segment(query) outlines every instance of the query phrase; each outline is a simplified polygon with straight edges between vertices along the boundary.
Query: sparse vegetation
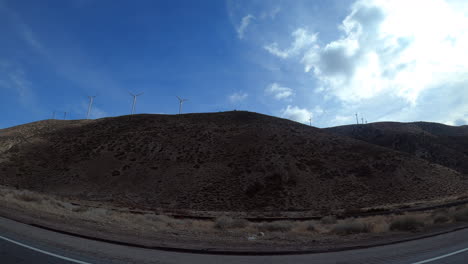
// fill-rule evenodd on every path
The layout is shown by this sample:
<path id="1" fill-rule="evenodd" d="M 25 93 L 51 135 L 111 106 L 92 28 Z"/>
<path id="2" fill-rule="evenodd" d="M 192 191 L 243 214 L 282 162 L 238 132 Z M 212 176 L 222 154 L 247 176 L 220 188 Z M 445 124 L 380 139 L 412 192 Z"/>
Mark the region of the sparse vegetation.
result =
<path id="1" fill-rule="evenodd" d="M 446 215 L 438 214 L 440 215 L 435 215 L 434 218 L 433 222 L 436 224 L 440 224 L 449 222 L 450 220 L 450 218 Z"/>
<path id="2" fill-rule="evenodd" d="M 26 191 L 22 191 L 18 193 L 15 193 L 15 198 L 16 198 L 23 201 L 28 202 L 39 202 L 41 201 L 41 197 L 38 196 L 33 194 L 33 193 Z"/>
<path id="3" fill-rule="evenodd" d="M 390 230 L 393 231 L 416 231 L 424 227 L 425 225 L 424 221 L 420 218 L 413 216 L 406 215 L 404 216 L 400 216 L 396 218 L 391 222 L 390 226 Z"/>
<path id="4" fill-rule="evenodd" d="M 126 232 L 148 234 L 166 234 L 164 233 L 191 235 L 215 235 L 218 230 L 225 231 L 226 236 L 248 239 L 251 234 L 256 234 L 251 241 L 262 240 L 280 239 L 299 236 L 317 239 L 337 239 L 337 235 L 343 236 L 355 234 L 374 233 L 384 233 L 390 231 L 401 231 L 408 232 L 421 231 L 425 226 L 447 223 L 454 221 L 463 222 L 468 221 L 468 208 L 464 206 L 453 207 L 448 209 L 438 209 L 431 212 L 415 212 L 400 216 L 388 216 L 384 215 L 338 220 L 333 216 L 328 216 L 319 220 L 297 221 L 287 220 L 257 223 L 253 223 L 243 219 L 238 219 L 227 216 L 222 216 L 212 220 L 177 219 L 167 215 L 160 215 L 152 213 L 133 213 L 121 209 L 117 210 L 101 207 L 95 207 L 78 202 L 73 204 L 56 197 L 29 191 L 0 187 L 0 203 L 4 204 L 9 207 L 17 207 L 23 211 L 32 212 L 36 214 L 70 220 L 74 223 L 86 222 L 95 224 L 103 228 L 123 230 Z"/>
<path id="5" fill-rule="evenodd" d="M 73 208 L 72 211 L 76 213 L 80 213 L 84 212 L 88 210 L 88 208 L 84 206 L 77 206 Z"/>
<path id="6" fill-rule="evenodd" d="M 312 232 L 316 231 L 315 223 L 313 222 L 306 222 L 306 230 L 310 232 Z"/>
<path id="7" fill-rule="evenodd" d="M 332 224 L 336 224 L 337 222 L 337 220 L 335 216 L 326 216 L 324 217 L 319 221 L 323 224 L 327 225 Z"/>
<path id="8" fill-rule="evenodd" d="M 262 231 L 277 232 L 286 232 L 290 231 L 293 227 L 294 226 L 292 221 L 276 221 L 272 222 L 268 222 L 262 223 L 257 226 L 258 230 Z"/>
<path id="9" fill-rule="evenodd" d="M 369 223 L 355 221 L 352 221 L 348 222 L 343 222 L 338 224 L 333 227 L 332 232 L 336 234 L 343 235 L 353 234 L 362 233 L 368 233 L 372 231 L 372 225 Z"/>
<path id="10" fill-rule="evenodd" d="M 452 217 L 449 214 L 449 212 L 447 208 L 440 208 L 431 212 L 431 218 L 433 219 L 433 223 L 436 224 L 441 224 L 446 223 L 450 221 Z"/>
<path id="11" fill-rule="evenodd" d="M 224 230 L 228 229 L 243 228 L 247 227 L 249 222 L 247 220 L 243 219 L 234 219 L 230 217 L 226 216 L 224 216 L 217 218 L 215 221 L 215 227 L 218 229 Z"/>
<path id="12" fill-rule="evenodd" d="M 460 222 L 468 222 L 468 208 L 464 207 L 466 208 L 460 208 L 454 212 L 453 216 L 455 220 L 455 221 Z"/>

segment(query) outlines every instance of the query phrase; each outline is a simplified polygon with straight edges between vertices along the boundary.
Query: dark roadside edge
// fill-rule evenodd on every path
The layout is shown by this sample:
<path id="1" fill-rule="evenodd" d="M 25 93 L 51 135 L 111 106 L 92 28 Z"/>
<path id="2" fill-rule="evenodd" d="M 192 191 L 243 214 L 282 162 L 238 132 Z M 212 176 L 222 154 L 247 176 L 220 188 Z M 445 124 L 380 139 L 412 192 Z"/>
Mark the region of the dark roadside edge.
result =
<path id="1" fill-rule="evenodd" d="M 1 217 L 30 226 L 65 235 L 101 242 L 117 245 L 139 248 L 185 253 L 198 254 L 223 255 L 233 255 L 256 256 L 281 255 L 296 255 L 309 254 L 328 253 L 352 250 L 364 249 L 401 243 L 408 242 L 433 237 L 466 229 L 468 228 L 468 224 L 463 225 L 423 234 L 414 235 L 396 239 L 383 241 L 375 241 L 371 243 L 349 246 L 336 247 L 334 248 L 308 249 L 268 250 L 269 249 L 261 250 L 230 249 L 222 248 L 195 248 L 180 246 L 167 246 L 163 245 L 159 246 L 150 246 L 142 244 L 121 241 L 76 233 L 55 228 L 48 225 L 33 223 L 20 218 L 22 217 L 6 216 L 2 211 Z"/>

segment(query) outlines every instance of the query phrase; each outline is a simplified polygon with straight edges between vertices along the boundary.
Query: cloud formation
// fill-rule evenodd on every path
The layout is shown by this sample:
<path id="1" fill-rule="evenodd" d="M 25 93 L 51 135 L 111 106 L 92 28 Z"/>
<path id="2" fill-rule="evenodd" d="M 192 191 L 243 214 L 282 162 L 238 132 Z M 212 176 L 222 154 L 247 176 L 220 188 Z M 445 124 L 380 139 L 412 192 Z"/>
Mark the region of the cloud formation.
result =
<path id="1" fill-rule="evenodd" d="M 251 21 L 252 20 L 256 18 L 253 15 L 249 14 L 245 16 L 244 16 L 241 21 L 240 25 L 236 28 L 237 34 L 239 39 L 243 39 L 244 38 L 244 34 Z"/>
<path id="2" fill-rule="evenodd" d="M 232 94 L 228 96 L 228 98 L 231 103 L 238 103 L 244 101 L 248 96 L 248 94 L 244 92 L 236 92 Z"/>
<path id="3" fill-rule="evenodd" d="M 281 58 L 285 59 L 289 57 L 297 55 L 301 52 L 306 48 L 310 48 L 310 46 L 316 46 L 317 34 L 309 34 L 306 29 L 300 28 L 294 31 L 291 35 L 294 40 L 290 47 L 284 50 L 280 49 L 278 43 L 274 42 L 270 44 L 264 46 L 264 49 L 270 53 Z"/>
<path id="4" fill-rule="evenodd" d="M 278 58 L 293 60 L 303 65 L 305 72 L 311 72 L 317 81 L 317 90 L 327 95 L 331 95 L 338 99 L 345 107 L 351 105 L 364 107 L 376 101 L 406 106 L 404 114 L 400 113 L 389 114 L 381 113 L 381 118 L 390 118 L 427 117 L 418 107 L 428 106 L 428 101 L 437 101 L 437 96 L 443 94 L 451 98 L 468 97 L 467 89 L 462 87 L 468 87 L 468 63 L 468 8 L 459 8 L 464 6 L 461 1 L 423 0 L 406 1 L 358 0 L 352 5 L 351 10 L 339 27 L 340 36 L 333 40 L 323 43 L 316 32 L 310 32 L 303 28 L 296 29 L 292 34 L 293 40 L 289 48 L 280 49 L 276 41 L 263 47 Z M 450 120 L 436 117 L 441 122 L 452 123 L 461 118 L 467 108 L 455 100 L 445 99 L 458 105 L 453 107 L 457 114 L 450 113 Z M 453 91 L 455 86 L 463 89 L 449 95 L 448 90 Z M 344 120 L 341 115 L 338 119 Z M 417 111 L 420 115 L 414 115 Z"/>
<path id="5" fill-rule="evenodd" d="M 294 106 L 289 105 L 281 111 L 281 116 L 284 118 L 290 119 L 298 122 L 305 123 L 309 123 L 310 119 L 313 117 L 313 113 L 305 108 L 301 108 L 296 106 Z"/>
<path id="6" fill-rule="evenodd" d="M 26 106 L 30 106 L 35 101 L 34 96 L 35 97 L 32 91 L 32 85 L 26 76 L 25 72 L 17 65 L 11 63 L 7 61 L 0 61 L 0 88 L 2 89 L 15 91 L 18 97 L 20 103 Z"/>
<path id="7" fill-rule="evenodd" d="M 294 95 L 294 93 L 293 89 L 279 85 L 278 83 L 273 83 L 269 85 L 265 90 L 266 93 L 273 96 L 274 98 L 278 100 L 287 99 Z"/>

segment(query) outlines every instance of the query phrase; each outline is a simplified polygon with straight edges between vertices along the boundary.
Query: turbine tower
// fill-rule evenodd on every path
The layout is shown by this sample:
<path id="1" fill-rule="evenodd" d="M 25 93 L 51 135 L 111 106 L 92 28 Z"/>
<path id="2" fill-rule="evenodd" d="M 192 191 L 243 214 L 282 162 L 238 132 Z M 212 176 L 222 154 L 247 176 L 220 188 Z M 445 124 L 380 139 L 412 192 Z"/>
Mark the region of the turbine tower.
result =
<path id="1" fill-rule="evenodd" d="M 144 93 L 134 94 L 130 93 L 131 96 L 133 96 L 133 100 L 132 109 L 131 115 L 133 115 L 135 110 L 136 101 L 137 97 L 143 94 Z"/>
<path id="2" fill-rule="evenodd" d="M 359 124 L 358 114 L 357 113 L 355 114 L 356 118 L 357 124 Z"/>
<path id="3" fill-rule="evenodd" d="M 310 126 L 311 126 L 312 116 L 311 118 L 310 116 L 309 121 Z"/>
<path id="4" fill-rule="evenodd" d="M 64 118 L 62 119 L 66 120 L 67 112 L 65 110 L 64 114 Z"/>
<path id="5" fill-rule="evenodd" d="M 96 96 L 88 96 L 89 100 L 90 99 L 87 113 L 86 118 L 87 119 L 89 119 L 89 117 L 91 110 L 94 99 Z"/>
<path id="6" fill-rule="evenodd" d="M 180 96 L 175 96 L 178 98 L 179 102 L 179 115 L 180 115 L 182 110 L 182 106 L 183 102 L 188 101 L 188 99 L 184 99 L 179 97 Z"/>
<path id="7" fill-rule="evenodd" d="M 364 124 L 364 119 L 365 118 L 361 117 L 362 124 Z"/>

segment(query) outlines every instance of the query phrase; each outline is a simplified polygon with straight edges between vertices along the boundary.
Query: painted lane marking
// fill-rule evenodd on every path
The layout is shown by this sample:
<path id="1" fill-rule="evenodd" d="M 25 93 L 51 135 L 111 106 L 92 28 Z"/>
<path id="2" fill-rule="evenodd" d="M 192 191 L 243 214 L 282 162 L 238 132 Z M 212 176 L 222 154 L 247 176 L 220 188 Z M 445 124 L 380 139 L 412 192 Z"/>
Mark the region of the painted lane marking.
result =
<path id="1" fill-rule="evenodd" d="M 2 239 L 9 242 L 28 249 L 45 254 L 51 256 L 64 260 L 75 263 L 82 264 L 92 264 L 87 262 L 77 260 L 63 256 L 49 252 L 30 246 L 27 245 L 13 240 L 2 236 L 0 236 L 0 239 Z"/>
<path id="2" fill-rule="evenodd" d="M 430 262 L 444 258 L 451 256 L 468 251 L 468 248 L 464 248 L 466 249 L 463 249 L 450 253 L 436 257 L 429 259 L 413 263 L 411 264 L 421 264 Z"/>

